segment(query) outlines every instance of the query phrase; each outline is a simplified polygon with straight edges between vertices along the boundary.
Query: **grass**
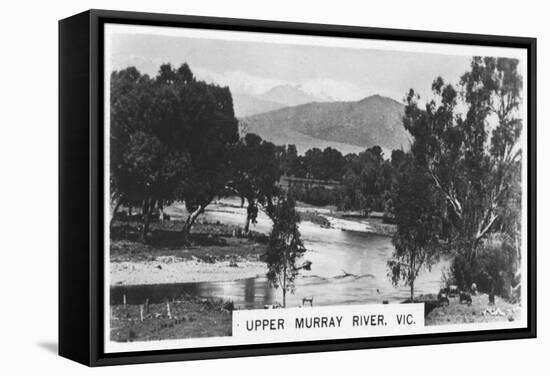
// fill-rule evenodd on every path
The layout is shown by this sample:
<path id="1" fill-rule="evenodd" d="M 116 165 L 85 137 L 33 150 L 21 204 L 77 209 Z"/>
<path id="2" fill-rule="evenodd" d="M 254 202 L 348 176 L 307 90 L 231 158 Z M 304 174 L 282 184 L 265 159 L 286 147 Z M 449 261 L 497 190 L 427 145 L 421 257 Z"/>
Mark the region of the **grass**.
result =
<path id="1" fill-rule="evenodd" d="M 232 304 L 227 302 L 187 298 L 186 299 L 170 302 L 170 317 L 168 314 L 167 303 L 149 305 L 149 312 L 142 304 L 143 316 L 142 322 L 139 305 L 121 305 L 111 306 L 110 332 L 111 341 L 120 342 L 147 341 L 156 340 L 192 338 L 228 336 L 232 335 Z"/>
<path id="2" fill-rule="evenodd" d="M 234 260 L 259 260 L 265 253 L 267 240 L 263 235 L 252 232 L 245 237 L 237 236 L 239 228 L 221 223 L 198 223 L 194 226 L 188 239 L 184 239 L 180 231 L 182 224 L 177 221 L 168 221 L 163 223 L 159 222 L 151 224 L 151 235 L 146 244 L 140 240 L 139 228 L 140 222 L 115 222 L 111 236 L 111 244 L 110 248 L 111 262 L 124 261 L 150 261 L 160 256 L 173 256 L 183 260 L 189 260 L 198 259 L 205 262 L 212 262 Z"/>
<path id="3" fill-rule="evenodd" d="M 460 304 L 458 297 L 454 298 L 449 298 L 449 305 L 436 307 L 425 317 L 425 325 L 440 325 L 470 323 L 484 323 L 508 321 L 516 321 L 520 319 L 520 306 L 517 304 L 513 304 L 499 297 L 495 297 L 495 306 L 489 306 L 488 294 L 480 294 L 472 296 L 472 305 Z M 486 312 L 487 309 L 492 310 L 498 310 L 505 315 L 491 315 Z M 421 296 L 419 300 L 432 300 L 437 299 L 437 296 Z"/>
<path id="4" fill-rule="evenodd" d="M 189 237 L 185 240 L 181 233 L 182 223 L 178 221 L 155 222 L 151 224 L 149 237 L 147 243 L 141 242 L 139 228 L 141 223 L 137 221 L 116 221 L 111 234 L 111 245 L 110 252 L 111 262 L 130 261 L 151 261 L 159 257 L 173 256 L 181 260 L 199 260 L 203 262 L 212 263 L 225 261 L 258 260 L 265 254 L 266 240 L 262 235 L 252 232 L 246 236 L 238 236 L 239 227 L 218 223 L 210 223 L 202 221 L 195 224 Z M 121 342 L 227 336 L 231 336 L 232 320 L 232 304 L 219 300 L 210 300 L 188 297 L 184 297 L 170 303 L 170 316 L 165 303 L 149 304 L 148 312 L 143 304 L 143 321 L 140 312 L 140 304 L 111 305 L 111 341 Z"/>

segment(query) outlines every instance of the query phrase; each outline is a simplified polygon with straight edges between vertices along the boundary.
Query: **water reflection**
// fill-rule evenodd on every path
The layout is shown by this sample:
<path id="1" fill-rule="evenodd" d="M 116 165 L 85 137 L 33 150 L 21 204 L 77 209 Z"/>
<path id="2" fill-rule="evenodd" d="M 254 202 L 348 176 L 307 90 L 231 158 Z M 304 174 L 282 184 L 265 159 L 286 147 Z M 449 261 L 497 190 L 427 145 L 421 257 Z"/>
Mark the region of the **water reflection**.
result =
<path id="1" fill-rule="evenodd" d="M 391 239 L 387 237 L 330 229 L 323 229 L 313 224 L 304 222 L 300 227 L 307 250 L 305 259 L 313 262 L 311 271 L 304 271 L 296 280 L 296 289 L 294 294 L 287 294 L 287 306 L 301 306 L 303 297 L 314 297 L 313 305 L 357 304 L 364 303 L 380 303 L 384 300 L 392 301 L 403 300 L 408 296 L 410 290 L 405 286 L 396 288 L 391 283 L 387 275 L 387 261 L 393 250 Z M 234 281 L 186 283 L 155 285 L 125 286 L 111 286 L 111 304 L 120 304 L 124 294 L 129 304 L 142 304 L 147 298 L 152 303 L 161 302 L 167 299 L 175 299 L 188 295 L 204 298 L 231 300 L 238 307 L 242 309 L 262 308 L 265 304 L 274 304 L 282 300 L 281 291 L 271 287 L 265 277 L 259 277 Z M 422 273 L 415 283 L 416 294 L 432 293 L 438 290 L 440 285 L 442 268 L 447 264 L 443 261 L 432 267 L 431 271 Z"/>

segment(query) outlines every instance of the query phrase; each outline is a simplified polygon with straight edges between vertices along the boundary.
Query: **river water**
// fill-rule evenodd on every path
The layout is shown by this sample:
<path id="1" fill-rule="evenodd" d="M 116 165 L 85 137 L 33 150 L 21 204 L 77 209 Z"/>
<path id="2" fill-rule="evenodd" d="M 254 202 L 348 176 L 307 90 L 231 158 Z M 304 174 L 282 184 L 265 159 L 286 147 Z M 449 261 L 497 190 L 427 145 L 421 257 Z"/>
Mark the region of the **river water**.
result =
<path id="1" fill-rule="evenodd" d="M 346 226 L 345 221 L 339 221 L 336 228 L 326 229 L 310 222 L 301 222 L 300 231 L 307 251 L 303 259 L 312 262 L 311 271 L 302 271 L 295 281 L 295 290 L 293 294 L 287 294 L 287 307 L 301 306 L 303 298 L 313 298 L 313 305 L 328 305 L 374 303 L 403 300 L 409 296 L 409 288 L 405 286 L 393 286 L 387 274 L 387 261 L 391 256 L 394 248 L 389 237 L 374 235 L 363 232 L 342 230 L 342 228 L 357 228 L 357 221 Z M 111 304 L 120 303 L 123 294 L 127 296 L 128 303 L 143 302 L 147 297 L 152 303 L 189 294 L 197 297 L 230 300 L 238 307 L 242 309 L 262 308 L 266 305 L 282 301 L 282 292 L 269 285 L 265 277 L 259 277 L 234 281 L 185 283 L 139 286 L 117 286 L 111 288 Z M 448 263 L 441 261 L 432 267 L 430 271 L 422 271 L 415 283 L 415 294 L 434 293 L 440 289 L 442 270 Z M 205 213 L 205 219 L 211 221 L 218 220 L 224 223 L 243 224 L 244 210 L 235 205 L 230 207 L 224 206 L 222 211 L 217 205 Z M 270 220 L 261 213 L 255 231 L 266 232 L 270 231 Z"/>

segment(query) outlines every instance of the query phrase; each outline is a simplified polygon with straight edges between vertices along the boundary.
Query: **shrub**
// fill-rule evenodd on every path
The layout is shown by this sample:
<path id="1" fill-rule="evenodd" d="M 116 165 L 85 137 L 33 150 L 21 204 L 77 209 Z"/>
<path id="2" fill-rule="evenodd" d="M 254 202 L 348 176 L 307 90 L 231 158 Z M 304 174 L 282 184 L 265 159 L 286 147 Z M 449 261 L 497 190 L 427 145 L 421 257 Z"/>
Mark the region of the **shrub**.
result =
<path id="1" fill-rule="evenodd" d="M 225 301 L 222 306 L 222 308 L 230 312 L 232 312 L 233 311 L 235 307 L 233 301 Z"/>
<path id="2" fill-rule="evenodd" d="M 309 189 L 305 189 L 296 187 L 291 187 L 289 191 L 289 195 L 293 197 L 295 200 L 304 202 L 311 205 L 319 206 L 336 205 L 338 201 L 338 198 L 336 190 L 332 190 L 321 187 L 314 187 Z"/>
<path id="3" fill-rule="evenodd" d="M 518 263 L 514 246 L 510 238 L 506 235 L 501 233 L 497 233 L 486 239 L 479 248 L 477 255 L 472 263 L 459 254 L 453 260 L 447 277 L 448 283 L 457 285 L 461 290 L 468 290 L 473 282 L 475 282 L 479 291 L 487 293 L 491 293 L 507 298 L 511 298 L 511 287 L 517 283 L 516 278 L 516 274 Z"/>

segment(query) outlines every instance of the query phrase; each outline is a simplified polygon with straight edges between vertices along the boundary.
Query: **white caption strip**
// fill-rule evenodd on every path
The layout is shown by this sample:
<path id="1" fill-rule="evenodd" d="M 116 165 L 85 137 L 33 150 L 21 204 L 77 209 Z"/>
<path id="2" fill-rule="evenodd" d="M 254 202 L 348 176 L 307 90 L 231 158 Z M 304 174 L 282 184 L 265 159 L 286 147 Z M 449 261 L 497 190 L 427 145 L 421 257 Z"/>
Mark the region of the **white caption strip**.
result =
<path id="1" fill-rule="evenodd" d="M 369 305 L 336 306 L 293 308 L 283 309 L 247 310 L 233 312 L 233 337 L 241 339 L 263 339 L 268 338 L 288 341 L 330 339 L 357 337 L 369 337 L 420 333 L 424 327 L 424 304 L 371 304 Z"/>

